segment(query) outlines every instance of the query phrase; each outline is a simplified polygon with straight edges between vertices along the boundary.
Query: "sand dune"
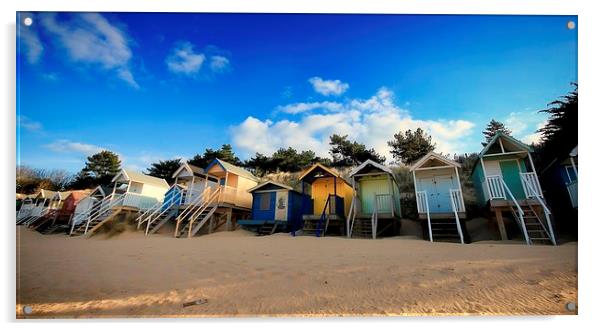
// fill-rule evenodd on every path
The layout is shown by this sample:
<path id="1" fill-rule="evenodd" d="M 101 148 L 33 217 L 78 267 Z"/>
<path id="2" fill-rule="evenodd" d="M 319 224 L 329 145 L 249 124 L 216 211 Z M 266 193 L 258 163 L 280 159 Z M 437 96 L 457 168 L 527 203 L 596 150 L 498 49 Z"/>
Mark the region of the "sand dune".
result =
<path id="1" fill-rule="evenodd" d="M 17 317 L 22 318 L 23 304 L 33 307 L 32 317 L 217 316 L 296 316 L 503 314 L 575 314 L 564 307 L 569 302 L 577 302 L 577 244 L 570 243 L 555 247 L 483 242 L 467 245 L 425 242 L 421 240 L 398 237 L 378 240 L 366 240 L 338 238 L 292 237 L 283 233 L 265 237 L 256 237 L 246 231 L 220 232 L 189 239 L 175 239 L 165 235 L 157 235 L 146 238 L 142 234 L 129 232 L 109 239 L 102 235 L 87 239 L 56 235 L 44 236 L 21 227 L 17 231 L 18 250 L 17 287 Z M 203 298 L 207 303 L 183 308 L 182 303 Z"/>

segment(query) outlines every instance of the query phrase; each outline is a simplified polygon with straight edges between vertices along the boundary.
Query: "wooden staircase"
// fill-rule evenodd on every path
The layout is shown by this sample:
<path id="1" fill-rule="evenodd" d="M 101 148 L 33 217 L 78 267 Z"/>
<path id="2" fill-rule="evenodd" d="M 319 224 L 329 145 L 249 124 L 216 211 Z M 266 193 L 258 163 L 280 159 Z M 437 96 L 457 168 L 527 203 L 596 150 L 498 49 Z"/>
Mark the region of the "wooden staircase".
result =
<path id="1" fill-rule="evenodd" d="M 351 238 L 363 238 L 367 239 L 372 238 L 372 220 L 369 218 L 365 218 L 355 217 L 352 224 L 353 224 L 351 231 Z"/>
<path id="2" fill-rule="evenodd" d="M 118 207 L 116 208 L 110 209 L 99 215 L 99 216 L 92 219 L 88 222 L 84 222 L 74 229 L 70 236 L 90 235 L 99 229 L 103 224 L 112 219 L 116 216 L 122 212 L 122 208 Z"/>
<path id="3" fill-rule="evenodd" d="M 462 243 L 462 239 L 458 231 L 456 218 L 446 218 L 436 219 L 430 218 L 431 225 L 432 237 L 433 241 L 453 242 Z"/>
<path id="4" fill-rule="evenodd" d="M 211 218 L 217 210 L 222 190 L 223 187 L 219 186 L 213 190 L 207 189 L 200 195 L 198 199 L 185 209 L 176 219 L 176 228 L 173 235 L 178 238 L 186 237 L 187 238 L 193 237 Z"/>
<path id="5" fill-rule="evenodd" d="M 174 219 L 178 212 L 178 206 L 175 206 L 162 213 L 162 214 L 152 220 L 148 221 L 146 231 L 146 235 L 152 234 L 156 232 L 165 224 L 169 221 Z"/>
<path id="6" fill-rule="evenodd" d="M 532 244 L 555 244 L 548 229 L 544 224 L 542 218 L 532 205 L 528 204 L 527 205 L 511 206 L 511 210 L 513 217 L 518 224 L 520 229 L 521 227 L 524 235 L 526 233 L 526 240 Z M 519 207 L 522 212 L 522 222 L 524 222 L 524 228 L 522 228 Z"/>
<path id="7" fill-rule="evenodd" d="M 45 235 L 57 233 L 62 232 L 66 232 L 69 230 L 69 226 L 68 225 L 58 224 L 54 224 L 39 230 L 40 233 Z"/>
<path id="8" fill-rule="evenodd" d="M 274 224 L 265 223 L 258 227 L 257 230 L 257 236 L 261 236 L 270 235 L 274 234 L 278 228 L 279 227 L 287 223 L 275 221 Z"/>

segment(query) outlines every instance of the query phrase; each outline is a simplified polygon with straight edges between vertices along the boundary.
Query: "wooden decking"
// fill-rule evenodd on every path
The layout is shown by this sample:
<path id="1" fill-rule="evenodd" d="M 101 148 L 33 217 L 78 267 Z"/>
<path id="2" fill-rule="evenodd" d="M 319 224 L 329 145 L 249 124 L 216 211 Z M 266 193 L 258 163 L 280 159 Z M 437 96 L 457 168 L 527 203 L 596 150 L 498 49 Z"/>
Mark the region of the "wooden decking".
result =
<path id="1" fill-rule="evenodd" d="M 445 213 L 435 213 L 431 212 L 430 214 L 430 218 L 433 219 L 455 219 L 455 215 L 453 212 Z M 418 215 L 420 220 L 427 219 L 427 214 L 425 213 L 419 213 Z M 466 218 L 466 212 L 459 212 L 458 215 L 459 218 L 462 219 Z"/>

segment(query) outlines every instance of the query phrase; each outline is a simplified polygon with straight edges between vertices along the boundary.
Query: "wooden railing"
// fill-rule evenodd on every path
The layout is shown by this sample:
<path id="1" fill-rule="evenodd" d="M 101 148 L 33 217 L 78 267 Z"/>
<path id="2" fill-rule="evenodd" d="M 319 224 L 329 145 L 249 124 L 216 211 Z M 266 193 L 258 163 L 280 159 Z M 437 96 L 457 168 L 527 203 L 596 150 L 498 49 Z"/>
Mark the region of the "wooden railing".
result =
<path id="1" fill-rule="evenodd" d="M 170 193 L 167 198 L 162 201 L 158 202 L 153 206 L 141 214 L 136 220 L 138 224 L 137 226 L 138 230 L 144 222 L 148 222 L 146 229 L 147 234 L 149 229 L 150 224 L 165 213 L 169 211 L 174 205 L 180 204 L 183 198 L 184 194 L 175 184 L 167 191 Z"/>
<path id="2" fill-rule="evenodd" d="M 518 213 L 517 215 L 518 221 L 525 238 L 527 244 L 531 246 L 532 242 L 529 235 L 527 230 L 526 227 L 524 219 L 524 212 L 522 208 L 512 193 L 509 188 L 501 177 L 502 176 L 497 176 L 499 177 L 501 181 L 502 187 L 509 195 Z M 512 208 L 513 212 L 514 214 L 514 208 L 513 210 Z"/>
<path id="3" fill-rule="evenodd" d="M 487 184 L 487 188 L 489 193 L 489 198 L 492 199 L 506 199 L 506 195 L 505 193 L 504 186 L 505 184 L 501 175 L 495 175 L 491 176 L 487 176 L 486 180 Z"/>
<path id="4" fill-rule="evenodd" d="M 576 180 L 571 182 L 566 184 L 566 185 L 569 195 L 572 205 L 574 208 L 578 208 L 578 181 Z"/>
<path id="5" fill-rule="evenodd" d="M 465 243 L 458 213 L 461 212 L 460 208 L 463 204 L 462 200 L 462 196 L 459 190 L 457 189 L 450 189 L 450 197 L 452 209 L 455 217 L 457 230 L 460 237 L 461 243 L 463 244 Z"/>
<path id="6" fill-rule="evenodd" d="M 542 190 L 536 173 L 532 172 L 520 173 L 522 183 L 524 184 L 525 194 L 527 198 L 539 197 L 543 197 Z"/>
<path id="7" fill-rule="evenodd" d="M 544 211 L 545 219 L 546 217 L 547 229 L 542 223 L 542 225 L 544 229 L 547 233 L 553 244 L 556 245 L 556 241 L 554 232 L 552 227 L 551 218 L 551 212 L 543 200 L 539 195 L 535 195 L 534 197 L 536 198 L 538 202 L 542 207 Z M 536 188 L 534 187 L 530 181 L 525 181 L 524 184 L 528 190 L 532 191 L 530 192 L 535 192 Z M 542 222 L 537 218 L 540 223 Z"/>
<path id="8" fill-rule="evenodd" d="M 347 218 L 346 224 L 347 228 L 347 237 L 351 239 L 354 224 L 357 211 L 359 203 L 356 192 L 354 190 L 353 194 L 349 212 Z"/>
<path id="9" fill-rule="evenodd" d="M 429 239 L 432 243 L 433 242 L 432 231 L 430 215 L 430 210 L 428 202 L 428 195 L 426 190 L 422 191 L 420 191 L 416 192 L 416 196 L 417 206 L 418 213 L 426 213 L 427 217 L 427 221 L 429 234 Z"/>
<path id="10" fill-rule="evenodd" d="M 460 190 L 458 189 L 450 189 L 450 197 L 452 201 L 452 208 L 455 204 L 455 210 L 457 210 L 457 212 L 465 212 L 465 206 L 462 194 Z"/>

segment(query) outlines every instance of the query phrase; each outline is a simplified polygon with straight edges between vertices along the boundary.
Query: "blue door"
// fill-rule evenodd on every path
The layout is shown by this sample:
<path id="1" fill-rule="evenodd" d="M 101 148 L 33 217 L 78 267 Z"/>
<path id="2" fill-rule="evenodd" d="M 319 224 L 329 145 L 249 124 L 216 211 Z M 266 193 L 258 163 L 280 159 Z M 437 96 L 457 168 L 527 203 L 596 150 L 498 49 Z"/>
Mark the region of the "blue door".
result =
<path id="1" fill-rule="evenodd" d="M 450 196 L 450 192 L 449 191 L 452 186 L 453 180 L 451 176 L 435 176 L 431 178 L 424 178 L 420 180 L 421 186 L 427 193 L 429 208 L 430 213 L 447 213 L 452 212 Z"/>

